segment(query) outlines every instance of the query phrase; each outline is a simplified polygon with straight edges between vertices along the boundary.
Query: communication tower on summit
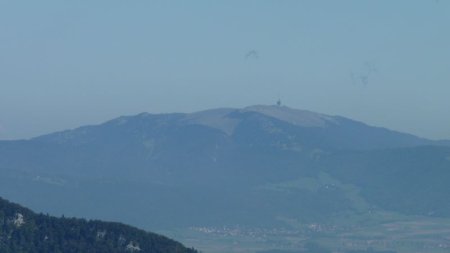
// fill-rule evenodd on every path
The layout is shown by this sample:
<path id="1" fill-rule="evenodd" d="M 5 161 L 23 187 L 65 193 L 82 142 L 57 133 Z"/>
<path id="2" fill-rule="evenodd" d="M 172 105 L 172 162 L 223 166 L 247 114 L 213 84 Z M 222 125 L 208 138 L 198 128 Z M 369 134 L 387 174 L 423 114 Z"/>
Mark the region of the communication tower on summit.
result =
<path id="1" fill-rule="evenodd" d="M 278 99 L 276 103 L 277 106 L 281 106 L 282 104 L 281 99 Z"/>

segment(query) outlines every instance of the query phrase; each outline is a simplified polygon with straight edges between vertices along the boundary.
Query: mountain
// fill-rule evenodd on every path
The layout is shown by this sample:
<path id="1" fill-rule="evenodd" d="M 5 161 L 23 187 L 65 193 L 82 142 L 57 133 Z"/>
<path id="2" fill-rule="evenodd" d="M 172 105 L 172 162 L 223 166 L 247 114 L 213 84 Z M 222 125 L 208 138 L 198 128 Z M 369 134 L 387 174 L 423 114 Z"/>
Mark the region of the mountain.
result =
<path id="1" fill-rule="evenodd" d="M 241 109 L 223 108 L 193 113 L 153 114 L 145 113 L 117 118 L 99 125 L 87 126 L 37 137 L 29 140 L 0 141 L 0 194 L 39 211 L 54 214 L 120 221 L 155 231 L 185 231 L 195 237 L 195 231 L 209 231 L 208 235 L 229 232 L 232 227 L 266 230 L 279 228 L 309 231 L 310 224 L 332 227 L 374 224 L 383 224 L 393 217 L 422 217 L 426 219 L 450 219 L 450 189 L 446 184 L 450 179 L 450 148 L 447 141 L 433 141 L 379 127 L 373 127 L 350 119 L 279 106 L 252 106 Z M 306 230 L 299 228 L 300 224 L 306 225 Z M 364 237 L 355 234 L 356 241 Z M 252 230 L 245 235 L 256 233 Z M 201 241 L 196 237 L 195 244 Z"/>
<path id="2" fill-rule="evenodd" d="M 160 235 L 146 232 L 132 227 L 118 223 L 95 221 L 87 221 L 82 219 L 68 218 L 57 218 L 41 214 L 37 214 L 28 209 L 0 198 L 0 252 L 5 253 L 35 252 L 38 253 L 56 252 L 75 253 L 86 253 L 91 252 L 100 253 L 104 252 L 111 253 L 139 252 L 156 253 L 195 253 L 195 250 L 186 248 L 181 244 L 177 242 Z"/>
<path id="3" fill-rule="evenodd" d="M 346 149 L 365 150 L 385 148 L 406 147 L 440 143 L 428 140 L 411 135 L 393 131 L 383 128 L 369 126 L 362 123 L 338 116 L 329 116 L 303 110 L 292 109 L 284 106 L 253 106 L 242 109 L 216 109 L 188 114 L 177 113 L 173 114 L 152 114 L 144 113 L 134 116 L 115 119 L 98 126 L 83 127 L 77 129 L 39 137 L 32 140 L 42 142 L 78 145 L 93 143 L 99 138 L 112 137 L 111 141 L 126 141 L 114 134 L 120 134 L 129 141 L 138 136 L 137 141 L 152 140 L 163 135 L 180 138 L 172 135 L 177 133 L 185 137 L 181 141 L 189 139 L 188 135 L 197 133 L 202 136 L 206 134 L 215 135 L 229 139 L 241 138 L 249 130 L 258 130 L 264 132 L 261 134 L 270 134 L 277 138 L 289 138 L 290 142 L 309 148 Z M 252 136 L 245 136 L 246 139 Z"/>

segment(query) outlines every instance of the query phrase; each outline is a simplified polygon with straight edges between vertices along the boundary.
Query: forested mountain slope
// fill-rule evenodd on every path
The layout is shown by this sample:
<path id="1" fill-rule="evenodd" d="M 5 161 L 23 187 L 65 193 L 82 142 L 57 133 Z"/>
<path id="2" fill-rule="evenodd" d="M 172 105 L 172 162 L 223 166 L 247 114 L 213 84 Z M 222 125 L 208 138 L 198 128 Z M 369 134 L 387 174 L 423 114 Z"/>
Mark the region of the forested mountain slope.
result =
<path id="1" fill-rule="evenodd" d="M 28 209 L 12 203 L 0 198 L 0 252 L 5 253 L 46 253 L 50 252 L 57 253 L 127 253 L 131 252 L 154 253 L 196 253 L 194 249 L 189 249 L 177 242 L 160 235 L 146 232 L 123 224 L 97 221 L 87 221 L 82 219 L 68 218 L 57 218 L 41 214 L 37 214 Z"/>

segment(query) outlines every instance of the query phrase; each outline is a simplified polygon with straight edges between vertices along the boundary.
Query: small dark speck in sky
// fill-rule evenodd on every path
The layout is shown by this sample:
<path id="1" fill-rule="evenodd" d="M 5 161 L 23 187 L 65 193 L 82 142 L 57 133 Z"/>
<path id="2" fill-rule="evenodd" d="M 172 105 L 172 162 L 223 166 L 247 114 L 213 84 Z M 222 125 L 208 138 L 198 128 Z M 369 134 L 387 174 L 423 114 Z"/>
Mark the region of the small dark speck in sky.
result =
<path id="1" fill-rule="evenodd" d="M 373 62 L 365 62 L 362 67 L 360 72 L 357 73 L 353 72 L 350 73 L 350 76 L 353 84 L 358 84 L 360 83 L 364 85 L 368 85 L 370 80 L 373 75 L 374 74 L 378 73 L 378 70 L 376 66 Z"/>
<path id="2" fill-rule="evenodd" d="M 254 60 L 259 59 L 259 55 L 258 51 L 254 50 L 252 50 L 248 51 L 245 55 L 245 59 L 247 60 L 251 60 L 252 59 Z"/>

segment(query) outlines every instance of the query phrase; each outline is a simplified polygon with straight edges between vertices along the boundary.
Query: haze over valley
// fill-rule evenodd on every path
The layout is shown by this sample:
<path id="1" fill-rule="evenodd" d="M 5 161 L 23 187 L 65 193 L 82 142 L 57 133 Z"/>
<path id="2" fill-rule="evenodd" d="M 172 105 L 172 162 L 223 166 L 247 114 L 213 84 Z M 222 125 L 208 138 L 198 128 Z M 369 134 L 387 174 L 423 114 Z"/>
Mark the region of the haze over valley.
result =
<path id="1" fill-rule="evenodd" d="M 142 1 L 71 1 L 41 0 L 37 1 L 0 1 L 0 253 L 388 253 L 450 253 L 450 109 L 450 1 L 425 0 L 419 1 L 304 0 Z"/>

